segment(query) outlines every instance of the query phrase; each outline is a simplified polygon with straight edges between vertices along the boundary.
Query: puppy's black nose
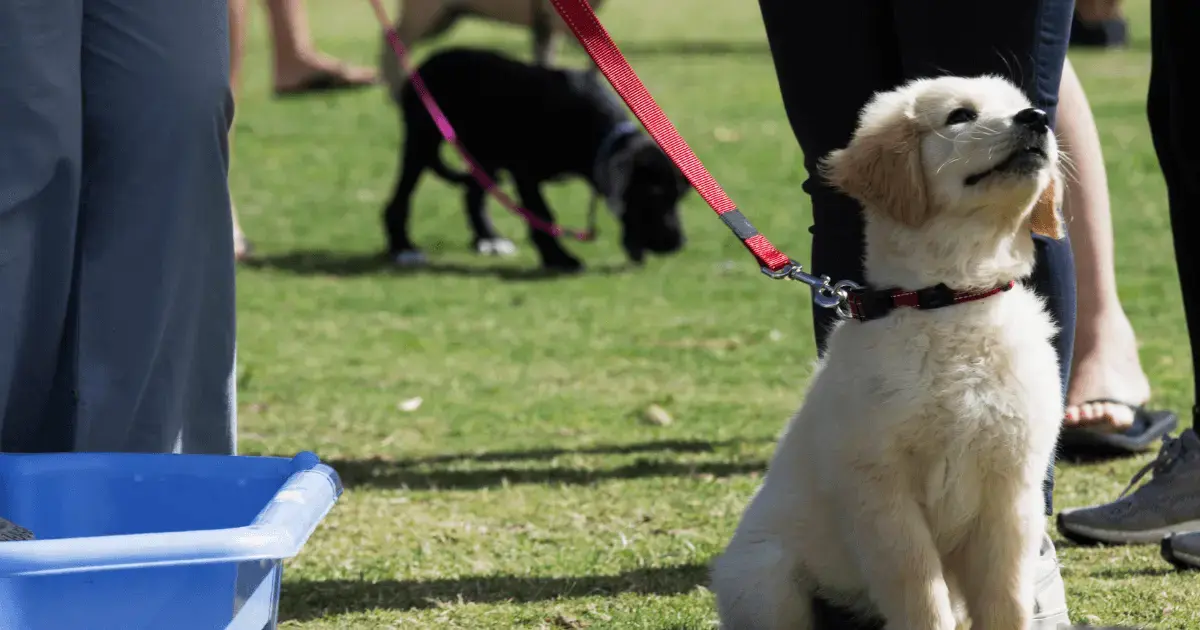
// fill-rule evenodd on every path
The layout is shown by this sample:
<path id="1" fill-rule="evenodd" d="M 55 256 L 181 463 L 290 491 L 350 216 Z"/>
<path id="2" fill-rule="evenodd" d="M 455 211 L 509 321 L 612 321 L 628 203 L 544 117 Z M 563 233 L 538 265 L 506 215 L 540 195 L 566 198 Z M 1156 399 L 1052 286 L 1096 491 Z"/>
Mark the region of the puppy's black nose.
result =
<path id="1" fill-rule="evenodd" d="M 1035 132 L 1043 133 L 1049 129 L 1049 122 L 1048 115 L 1042 110 L 1035 108 L 1028 108 L 1018 112 L 1013 118 L 1014 123 L 1025 127 Z"/>

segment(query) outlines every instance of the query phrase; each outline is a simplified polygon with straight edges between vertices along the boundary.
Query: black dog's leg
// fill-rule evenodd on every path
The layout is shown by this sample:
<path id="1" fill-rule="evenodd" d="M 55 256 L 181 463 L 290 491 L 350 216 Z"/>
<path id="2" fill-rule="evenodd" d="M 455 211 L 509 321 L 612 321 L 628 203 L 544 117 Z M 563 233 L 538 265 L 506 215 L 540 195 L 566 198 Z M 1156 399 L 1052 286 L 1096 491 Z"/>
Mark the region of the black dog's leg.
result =
<path id="1" fill-rule="evenodd" d="M 530 237 L 539 254 L 543 267 L 552 270 L 566 272 L 575 272 L 583 270 L 583 264 L 564 249 L 556 237 L 530 226 Z M 551 212 L 540 192 L 537 182 L 515 177 L 518 192 L 525 207 L 538 218 L 548 222 L 553 222 L 553 217 Z"/>
<path id="2" fill-rule="evenodd" d="M 396 186 L 391 200 L 384 210 L 384 221 L 388 244 L 388 252 L 394 263 L 403 266 L 411 266 L 420 265 L 426 262 L 424 255 L 409 239 L 407 229 L 411 198 L 427 163 L 421 147 L 425 144 L 412 137 L 406 139 L 403 153 L 400 162 Z M 414 133 L 410 127 L 409 134 Z"/>
<path id="3" fill-rule="evenodd" d="M 505 256 L 514 254 L 516 250 L 512 242 L 504 238 L 497 232 L 486 211 L 486 190 L 476 181 L 471 181 L 467 186 L 465 202 L 469 225 L 473 235 L 472 245 L 476 252 L 481 254 Z M 486 174 L 495 181 L 496 173 L 490 170 Z"/>

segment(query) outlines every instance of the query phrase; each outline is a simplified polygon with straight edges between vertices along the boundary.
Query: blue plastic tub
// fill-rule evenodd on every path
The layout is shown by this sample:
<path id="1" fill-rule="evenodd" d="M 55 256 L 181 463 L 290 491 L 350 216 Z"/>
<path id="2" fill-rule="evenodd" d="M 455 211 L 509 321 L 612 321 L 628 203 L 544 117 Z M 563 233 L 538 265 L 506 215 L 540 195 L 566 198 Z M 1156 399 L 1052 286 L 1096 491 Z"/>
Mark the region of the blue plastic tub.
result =
<path id="1" fill-rule="evenodd" d="M 276 627 L 283 558 L 295 556 L 343 491 L 337 473 L 305 451 L 293 458 L 230 456 L 125 454 L 0 455 L 0 515 L 33 531 L 37 540 L 0 543 L 0 630 L 259 630 Z"/>

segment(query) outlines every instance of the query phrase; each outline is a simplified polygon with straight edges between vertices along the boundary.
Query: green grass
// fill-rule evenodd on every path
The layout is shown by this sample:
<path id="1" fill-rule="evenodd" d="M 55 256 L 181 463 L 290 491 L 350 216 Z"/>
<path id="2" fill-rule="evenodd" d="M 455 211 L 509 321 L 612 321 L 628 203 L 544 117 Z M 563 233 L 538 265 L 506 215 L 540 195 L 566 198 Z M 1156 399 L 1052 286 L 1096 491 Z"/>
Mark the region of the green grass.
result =
<path id="1" fill-rule="evenodd" d="M 264 258 L 264 266 L 239 271 L 241 449 L 250 454 L 288 454 L 312 448 L 344 474 L 348 491 L 299 557 L 288 564 L 281 608 L 287 628 L 503 627 L 708 628 L 715 619 L 704 566 L 727 540 L 812 366 L 809 294 L 798 285 L 768 282 L 697 196 L 686 199 L 687 251 L 632 272 L 598 273 L 624 262 L 606 218 L 599 244 L 567 244 L 597 272 L 577 278 L 535 281 L 518 273 L 536 264 L 520 223 L 493 203 L 495 221 L 523 250 L 516 260 L 497 263 L 470 255 L 460 193 L 427 176 L 417 194 L 413 234 L 445 271 L 390 273 L 372 259 L 384 244 L 378 214 L 391 188 L 398 150 L 398 115 L 380 90 L 277 102 L 269 99 L 264 15 L 255 12 L 245 93 L 239 106 L 232 186 L 245 226 Z M 755 223 L 790 255 L 807 261 L 809 215 L 799 151 L 787 127 L 755 3 L 611 0 L 602 17 L 654 95 L 701 158 Z M 1156 402 L 1182 411 L 1191 405 L 1189 361 L 1161 181 L 1143 113 L 1148 66 L 1148 16 L 1144 0 L 1130 6 L 1135 46 L 1125 53 L 1073 54 L 1100 121 L 1112 185 L 1122 296 L 1143 342 L 1143 360 L 1156 388 Z M 1200 582 L 1168 570 L 1152 548 L 1095 549 L 1062 544 L 1061 555 L 1075 619 L 1182 629 L 1200 626 Z M 373 63 L 378 32 L 366 2 L 309 1 L 320 47 L 347 59 Z M 1058 506 L 1069 507 L 1113 498 L 1144 458 L 1060 469 Z M 445 40 L 493 45 L 527 58 L 526 33 L 471 22 Z M 588 197 L 582 183 L 553 186 L 549 196 L 564 224 L 582 225 Z M 664 405 L 676 422 L 654 427 L 639 417 L 649 403 Z M 401 411 L 399 402 L 419 396 L 425 401 L 417 411 Z"/>

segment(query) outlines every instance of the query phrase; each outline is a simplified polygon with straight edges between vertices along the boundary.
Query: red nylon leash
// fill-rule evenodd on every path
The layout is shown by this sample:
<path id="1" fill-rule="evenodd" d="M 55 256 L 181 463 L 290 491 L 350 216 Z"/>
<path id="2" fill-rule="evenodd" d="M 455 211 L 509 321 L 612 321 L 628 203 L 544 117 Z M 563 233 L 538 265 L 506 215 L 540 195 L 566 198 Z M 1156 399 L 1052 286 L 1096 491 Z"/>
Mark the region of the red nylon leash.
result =
<path id="1" fill-rule="evenodd" d="M 411 66 L 407 50 L 394 29 L 380 0 L 370 0 L 377 18 L 384 29 L 388 41 L 427 111 L 433 119 L 443 138 L 454 147 L 470 168 L 470 173 L 483 188 L 509 210 L 520 216 L 533 228 L 556 236 L 566 235 L 580 241 L 593 241 L 595 236 L 594 209 L 589 214 L 589 228 L 585 231 L 579 231 L 559 226 L 538 217 L 504 193 L 497 184 L 478 164 L 459 140 L 453 127 L 430 93 L 416 69 Z"/>
<path id="2" fill-rule="evenodd" d="M 753 227 L 703 165 L 656 103 L 585 0 L 551 0 L 559 14 L 616 91 L 658 144 L 679 168 L 700 195 L 743 243 L 765 271 L 777 272 L 785 275 L 767 274 L 773 277 L 788 277 L 787 272 L 795 266 L 788 257 L 773 246 L 768 239 Z"/>

